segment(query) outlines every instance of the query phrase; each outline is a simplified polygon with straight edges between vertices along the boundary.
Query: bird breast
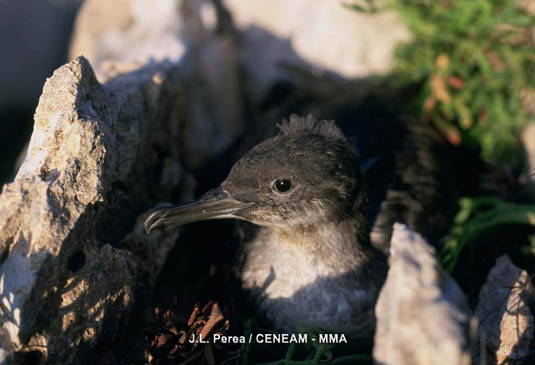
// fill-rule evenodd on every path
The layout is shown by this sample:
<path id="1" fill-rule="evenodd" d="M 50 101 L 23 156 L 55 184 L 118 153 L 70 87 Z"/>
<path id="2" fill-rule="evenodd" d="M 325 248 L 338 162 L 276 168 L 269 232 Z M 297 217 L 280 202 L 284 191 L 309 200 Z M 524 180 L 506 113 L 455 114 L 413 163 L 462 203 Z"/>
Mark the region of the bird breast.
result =
<path id="1" fill-rule="evenodd" d="M 268 229 L 261 229 L 257 237 L 245 246 L 245 261 L 241 276 L 243 288 L 248 291 L 261 314 L 266 317 L 276 329 L 285 332 L 295 332 L 295 324 L 308 328 L 321 328 L 334 332 L 342 332 L 348 335 L 355 334 L 359 335 L 372 333 L 374 324 L 373 307 L 375 295 L 358 286 L 359 280 L 354 280 L 351 270 L 327 265 L 325 260 L 311 253 L 307 247 L 282 240 L 280 236 Z"/>

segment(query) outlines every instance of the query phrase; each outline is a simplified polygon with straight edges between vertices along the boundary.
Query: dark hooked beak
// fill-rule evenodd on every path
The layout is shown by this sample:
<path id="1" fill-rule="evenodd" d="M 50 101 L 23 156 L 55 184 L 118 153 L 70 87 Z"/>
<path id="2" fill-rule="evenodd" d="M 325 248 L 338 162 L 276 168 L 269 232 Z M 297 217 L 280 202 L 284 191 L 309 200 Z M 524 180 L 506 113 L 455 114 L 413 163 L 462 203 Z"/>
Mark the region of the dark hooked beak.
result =
<path id="1" fill-rule="evenodd" d="M 197 200 L 186 204 L 159 208 L 149 215 L 144 224 L 146 232 L 148 233 L 157 228 L 182 225 L 198 221 L 214 219 L 229 218 L 233 218 L 235 213 L 252 205 L 252 203 L 244 203 L 234 198 L 223 188 L 219 187 L 208 192 Z"/>

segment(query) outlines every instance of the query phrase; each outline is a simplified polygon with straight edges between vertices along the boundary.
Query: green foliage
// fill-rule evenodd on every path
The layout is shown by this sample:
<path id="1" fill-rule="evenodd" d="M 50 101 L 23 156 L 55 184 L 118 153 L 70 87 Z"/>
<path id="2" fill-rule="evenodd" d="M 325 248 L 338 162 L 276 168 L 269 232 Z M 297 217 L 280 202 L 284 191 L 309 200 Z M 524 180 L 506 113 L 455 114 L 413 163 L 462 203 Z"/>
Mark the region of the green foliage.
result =
<path id="1" fill-rule="evenodd" d="M 520 9 L 517 0 L 386 0 L 386 8 L 393 8 L 400 14 L 412 33 L 412 41 L 398 47 L 395 57 L 396 63 L 392 74 L 387 76 L 389 80 L 394 78 L 394 88 L 404 88 L 419 85 L 419 93 L 416 98 L 407 101 L 408 112 L 433 125 L 453 144 L 475 145 L 481 150 L 482 158 L 490 163 L 517 168 L 521 167 L 523 153 L 518 139 L 519 133 L 527 122 L 524 98 L 535 95 L 535 43 L 534 39 L 535 17 Z M 535 206 L 519 205 L 508 203 L 496 198 L 465 198 L 460 201 L 461 207 L 450 233 L 450 238 L 442 252 L 443 265 L 448 271 L 452 271 L 463 248 L 484 232 L 504 223 L 514 223 L 535 225 Z M 352 6 L 355 10 L 369 13 L 379 11 L 373 0 L 369 0 L 360 6 Z"/>
<path id="2" fill-rule="evenodd" d="M 519 9 L 517 0 L 390 0 L 386 3 L 398 11 L 412 32 L 414 40 L 399 47 L 396 54 L 395 78 L 399 86 L 418 84 L 423 86 L 420 94 L 413 104 L 413 112 L 432 123 L 445 134 L 452 143 L 477 143 L 481 149 L 483 158 L 490 162 L 518 166 L 521 161 L 517 135 L 528 120 L 522 104 L 523 95 L 535 92 L 535 56 L 533 38 L 534 17 Z M 367 7 L 355 7 L 361 11 L 377 11 L 377 7 L 366 0 Z"/>
<path id="3" fill-rule="evenodd" d="M 464 198 L 460 200 L 460 209 L 455 218 L 450 238 L 443 247 L 441 254 L 442 258 L 442 265 L 446 271 L 451 272 L 455 267 L 459 255 L 463 248 L 483 233 L 504 224 L 525 224 L 535 227 L 535 206 L 510 203 L 494 197 L 487 197 L 483 198 Z"/>
<path id="4" fill-rule="evenodd" d="M 413 41 L 398 48 L 394 73 L 401 86 L 415 84 L 422 85 L 420 95 L 412 104 L 413 111 L 423 119 L 433 123 L 454 144 L 476 144 L 487 162 L 520 168 L 523 156 L 518 138 L 519 133 L 528 121 L 522 102 L 523 93 L 534 92 L 535 53 L 531 30 L 535 24 L 535 18 L 517 7 L 518 1 L 510 0 L 485 0 L 471 1 L 449 0 L 391 0 L 393 4 L 413 33 Z M 463 248 L 484 232 L 504 223 L 535 224 L 535 207 L 511 204 L 494 198 L 465 198 L 460 201 L 460 209 L 451 230 L 451 237 L 443 249 L 443 264 L 446 270 L 452 271 Z"/>
<path id="5" fill-rule="evenodd" d="M 534 86 L 533 81 L 535 54 L 530 38 L 530 29 L 535 23 L 535 19 L 518 8 L 517 1 L 509 0 L 447 1 L 443 0 L 395 0 L 397 7 L 414 35 L 414 41 L 399 48 L 397 54 L 396 75 L 402 83 L 423 83 L 419 113 L 446 132 L 451 142 L 462 143 L 463 135 L 467 134 L 480 144 L 483 158 L 490 162 L 516 165 L 520 162 L 517 135 L 528 120 L 522 105 L 522 94 Z"/>

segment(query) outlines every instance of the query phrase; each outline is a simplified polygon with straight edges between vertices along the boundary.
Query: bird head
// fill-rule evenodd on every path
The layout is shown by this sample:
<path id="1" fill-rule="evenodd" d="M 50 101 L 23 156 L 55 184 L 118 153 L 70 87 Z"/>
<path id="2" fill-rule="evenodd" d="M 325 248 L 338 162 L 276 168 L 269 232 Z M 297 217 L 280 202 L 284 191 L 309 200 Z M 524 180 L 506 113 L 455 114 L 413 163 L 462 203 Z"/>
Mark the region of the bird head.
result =
<path id="1" fill-rule="evenodd" d="M 210 191 L 197 200 L 191 203 L 157 209 L 146 220 L 145 227 L 148 232 L 156 228 L 168 226 L 177 226 L 196 221 L 212 219 L 231 218 L 244 220 L 281 231 L 310 227 L 329 221 L 342 219 L 353 214 L 356 209 L 361 212 L 366 210 L 366 199 L 358 159 L 340 130 L 332 121 L 318 121 L 310 116 L 306 118 L 293 117 L 281 124 L 279 134 L 259 144 L 239 159 L 232 168 L 228 176 L 218 188 Z"/>

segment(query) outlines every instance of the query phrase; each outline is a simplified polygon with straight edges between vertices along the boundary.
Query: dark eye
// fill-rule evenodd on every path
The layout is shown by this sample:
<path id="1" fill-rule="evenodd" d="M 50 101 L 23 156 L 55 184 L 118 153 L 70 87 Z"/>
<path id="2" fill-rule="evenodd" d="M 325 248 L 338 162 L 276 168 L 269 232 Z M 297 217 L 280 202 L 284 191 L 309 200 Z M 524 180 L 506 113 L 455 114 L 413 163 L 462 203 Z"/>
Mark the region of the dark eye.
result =
<path id="1" fill-rule="evenodd" d="M 274 189 L 279 192 L 281 193 L 285 193 L 291 190 L 292 186 L 292 184 L 290 180 L 288 179 L 279 179 L 275 181 L 274 185 Z"/>

